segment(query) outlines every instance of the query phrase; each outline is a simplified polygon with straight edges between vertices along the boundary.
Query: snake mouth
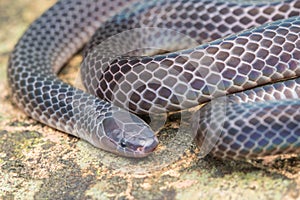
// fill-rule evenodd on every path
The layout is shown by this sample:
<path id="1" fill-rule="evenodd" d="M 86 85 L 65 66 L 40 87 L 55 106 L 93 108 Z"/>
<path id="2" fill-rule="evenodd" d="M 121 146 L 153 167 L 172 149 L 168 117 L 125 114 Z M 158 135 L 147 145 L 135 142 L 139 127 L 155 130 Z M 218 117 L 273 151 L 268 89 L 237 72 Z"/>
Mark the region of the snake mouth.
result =
<path id="1" fill-rule="evenodd" d="M 126 147 L 121 147 L 119 146 L 117 150 L 123 155 L 121 156 L 132 158 L 143 158 L 148 156 L 152 153 L 154 152 L 157 147 L 159 142 L 157 138 L 156 137 L 152 138 L 148 138 L 145 143 L 141 144 L 129 144 L 128 142 Z"/>
<path id="2" fill-rule="evenodd" d="M 149 156 L 149 154 L 153 153 L 154 151 L 157 147 L 159 142 L 156 136 L 153 138 L 148 138 L 146 142 L 142 145 L 137 145 L 126 143 L 126 148 L 125 146 L 121 146 L 120 143 L 117 142 L 111 139 L 107 139 L 105 143 L 106 143 L 106 148 L 101 148 L 107 151 L 112 152 L 116 154 L 124 157 L 133 158 L 143 158 Z"/>
<path id="3" fill-rule="evenodd" d="M 159 143 L 157 138 L 156 137 L 152 139 L 147 141 L 147 143 L 143 146 L 142 146 L 136 148 L 136 153 L 139 154 L 147 156 L 153 152 L 155 152 L 153 151 L 157 148 L 158 144 Z"/>
<path id="4" fill-rule="evenodd" d="M 124 152 L 123 156 L 127 157 L 136 158 L 143 158 L 148 156 L 152 153 L 154 152 L 157 147 L 159 142 L 157 138 L 155 137 L 153 138 L 148 138 L 144 144 L 142 145 L 138 145 L 128 144 L 128 146 L 124 148 L 119 149 L 119 150 Z"/>

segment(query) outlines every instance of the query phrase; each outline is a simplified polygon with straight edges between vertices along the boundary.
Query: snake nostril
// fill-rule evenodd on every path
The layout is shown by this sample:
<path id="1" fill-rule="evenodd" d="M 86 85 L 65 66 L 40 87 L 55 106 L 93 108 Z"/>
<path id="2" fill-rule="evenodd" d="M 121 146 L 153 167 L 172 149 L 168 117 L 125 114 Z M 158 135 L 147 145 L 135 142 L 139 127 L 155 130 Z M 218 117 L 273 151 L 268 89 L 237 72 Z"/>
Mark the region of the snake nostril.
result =
<path id="1" fill-rule="evenodd" d="M 142 147 L 138 147 L 137 150 L 139 152 L 143 152 L 144 148 Z"/>

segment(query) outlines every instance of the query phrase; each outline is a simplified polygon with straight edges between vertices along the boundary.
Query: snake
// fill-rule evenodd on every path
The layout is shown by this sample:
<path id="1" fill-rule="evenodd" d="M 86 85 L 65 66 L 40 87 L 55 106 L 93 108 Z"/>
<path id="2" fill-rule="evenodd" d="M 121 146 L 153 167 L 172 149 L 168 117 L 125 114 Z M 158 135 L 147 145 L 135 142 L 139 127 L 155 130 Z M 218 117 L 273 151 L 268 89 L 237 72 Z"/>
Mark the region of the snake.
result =
<path id="1" fill-rule="evenodd" d="M 244 159 L 289 153 L 298 153 L 300 149 L 300 91 L 300 4 L 300 0 L 289 0 L 277 2 L 249 2 L 210 0 L 112 0 L 60 0 L 30 25 L 16 45 L 10 56 L 7 73 L 13 99 L 17 106 L 29 116 L 44 124 L 82 139 L 101 149 L 126 157 L 146 157 L 155 150 L 158 144 L 158 139 L 148 124 L 135 114 L 174 112 L 191 108 L 200 104 L 205 104 L 192 118 L 192 130 L 195 130 L 195 140 L 198 145 L 209 149 L 209 153 L 219 158 Z M 84 47 L 84 58 L 81 68 L 81 78 L 86 91 L 74 87 L 64 82 L 56 76 L 68 60 Z M 165 52 L 143 55 L 148 50 L 138 48 L 158 45 L 173 47 Z M 193 39 L 198 45 L 187 48 L 185 42 L 174 43 L 179 39 L 174 32 L 179 33 Z M 227 100 L 216 104 L 214 100 L 222 99 L 224 95 Z"/>

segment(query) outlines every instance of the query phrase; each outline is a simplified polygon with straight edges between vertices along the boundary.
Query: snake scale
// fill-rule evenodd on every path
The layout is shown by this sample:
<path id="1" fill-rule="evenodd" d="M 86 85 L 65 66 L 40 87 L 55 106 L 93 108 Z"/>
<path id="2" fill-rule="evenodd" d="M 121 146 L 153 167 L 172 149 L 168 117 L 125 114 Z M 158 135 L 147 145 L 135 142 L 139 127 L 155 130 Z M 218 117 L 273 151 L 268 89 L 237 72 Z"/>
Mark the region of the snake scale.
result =
<path id="1" fill-rule="evenodd" d="M 197 112 L 193 119 L 193 129 L 197 132 L 196 141 L 199 146 L 207 147 L 212 155 L 222 158 L 243 159 L 283 153 L 298 153 L 300 149 L 300 89 L 300 65 L 300 0 L 289 0 L 280 2 L 253 3 L 229 2 L 213 0 L 158 0 L 148 1 L 126 0 L 60 0 L 33 23 L 19 41 L 11 55 L 8 70 L 8 78 L 14 100 L 21 109 L 32 118 L 57 129 L 83 139 L 97 147 L 121 155 L 131 157 L 145 157 L 156 148 L 158 141 L 150 127 L 142 120 L 119 106 L 138 114 L 170 112 L 189 108 L 204 103 L 208 103 Z M 174 30 L 196 40 L 200 45 L 182 50 L 150 56 L 139 56 L 135 53 L 115 56 L 115 51 L 140 44 L 164 43 L 163 31 L 156 37 L 149 37 L 138 31 L 139 37 L 127 35 L 121 37 L 119 42 L 128 45 L 123 47 L 119 44 L 109 45 L 97 52 L 97 47 L 103 45 L 107 39 L 128 30 L 136 30 L 140 28 L 157 28 L 161 30 Z M 59 80 L 56 75 L 62 66 L 91 39 L 85 50 L 85 58 L 82 64 L 81 73 L 83 83 L 90 95 Z M 228 101 L 215 104 L 209 100 L 221 98 L 226 93 Z M 222 132 L 218 135 L 213 133 L 218 131 Z"/>

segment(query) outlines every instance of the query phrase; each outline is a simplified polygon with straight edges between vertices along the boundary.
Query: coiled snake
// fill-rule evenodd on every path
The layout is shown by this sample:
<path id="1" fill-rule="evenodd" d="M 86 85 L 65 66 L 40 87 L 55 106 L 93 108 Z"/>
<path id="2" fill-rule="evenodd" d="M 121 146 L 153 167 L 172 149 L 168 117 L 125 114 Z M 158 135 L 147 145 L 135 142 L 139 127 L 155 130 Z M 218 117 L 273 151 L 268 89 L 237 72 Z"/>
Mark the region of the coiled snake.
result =
<path id="1" fill-rule="evenodd" d="M 209 152 L 216 156 L 224 158 L 242 159 L 281 153 L 300 152 L 300 103 L 299 99 L 300 51 L 300 0 L 291 0 L 273 3 L 245 3 L 210 0 L 157 0 L 153 1 L 121 0 L 60 0 L 32 24 L 19 41 L 11 55 L 8 70 L 8 77 L 14 100 L 29 116 L 45 124 L 85 140 L 99 148 L 125 156 L 134 157 L 144 157 L 154 150 L 159 142 L 146 122 L 107 101 L 112 101 L 127 107 L 133 112 L 138 114 L 175 111 L 192 107 L 228 93 L 229 104 L 223 103 L 215 105 L 209 103 L 199 110 L 194 120 L 193 127 L 198 132 L 197 141 L 200 146 L 206 141 L 214 141 Z M 174 30 L 195 39 L 203 44 L 193 48 L 149 57 L 122 55 L 108 59 L 109 55 L 115 55 L 116 48 L 110 46 L 99 52 L 93 50 L 110 37 L 126 31 L 145 27 Z M 93 36 L 87 48 L 81 72 L 84 85 L 91 94 L 86 93 L 59 80 L 56 75 L 60 68 Z M 127 44 L 157 42 L 161 36 L 157 38 L 153 37 L 143 38 L 143 34 L 139 34 L 141 38 L 128 36 L 121 39 Z M 214 131 L 222 131 L 215 139 Z M 222 127 L 217 124 L 223 120 Z M 225 116 L 221 113 L 225 107 Z M 93 95 L 98 95 L 102 101 Z"/>

